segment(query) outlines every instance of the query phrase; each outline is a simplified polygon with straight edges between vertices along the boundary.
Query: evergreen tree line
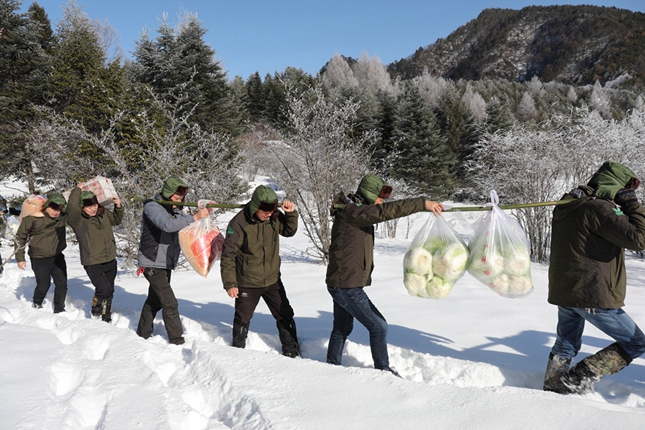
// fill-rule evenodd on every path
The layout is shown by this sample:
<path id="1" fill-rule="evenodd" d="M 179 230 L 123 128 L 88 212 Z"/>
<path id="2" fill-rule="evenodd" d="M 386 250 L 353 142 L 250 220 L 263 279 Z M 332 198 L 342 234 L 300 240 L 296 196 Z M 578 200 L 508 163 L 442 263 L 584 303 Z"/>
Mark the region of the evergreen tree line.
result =
<path id="1" fill-rule="evenodd" d="M 378 173 L 396 185 L 397 196 L 423 194 L 434 200 L 452 199 L 474 203 L 484 202 L 490 189 L 506 190 L 508 199 L 524 199 L 530 196 L 512 194 L 501 174 L 523 178 L 525 164 L 499 163 L 497 143 L 520 147 L 533 144 L 535 138 L 567 129 L 568 136 L 584 136 L 579 130 L 589 117 L 600 124 L 629 124 L 616 132 L 640 136 L 633 113 L 643 109 L 643 95 L 629 90 L 612 88 L 612 84 L 579 87 L 535 79 L 522 83 L 499 80 L 452 81 L 425 73 L 410 80 L 392 79 L 378 57 L 361 56 L 358 60 L 335 55 L 315 77 L 294 67 L 262 77 L 257 72 L 245 79 L 238 76 L 228 79 L 212 48 L 203 41 L 205 32 L 195 15 L 184 14 L 176 26 L 162 21 L 154 37 L 146 32 L 136 43 L 132 59 L 123 60 L 110 27 L 90 19 L 73 0 L 68 3 L 54 31 L 44 9 L 34 2 L 25 13 L 19 13 L 19 0 L 7 0 L 0 5 L 0 68 L 0 177 L 12 176 L 27 181 L 31 193 L 65 189 L 98 174 L 112 178 L 126 198 L 148 197 L 169 173 L 187 177 L 197 197 L 226 201 L 240 197 L 255 174 L 270 174 L 305 211 L 306 230 L 313 244 L 312 254 L 326 261 L 329 223 L 326 206 L 334 191 L 348 191 L 367 170 Z M 132 210 L 130 230 L 122 234 L 135 243 L 139 210 Z M 596 167 L 601 157 L 622 153 L 593 150 L 594 157 L 580 161 Z M 385 226 L 387 235 L 396 232 L 396 222 Z"/>

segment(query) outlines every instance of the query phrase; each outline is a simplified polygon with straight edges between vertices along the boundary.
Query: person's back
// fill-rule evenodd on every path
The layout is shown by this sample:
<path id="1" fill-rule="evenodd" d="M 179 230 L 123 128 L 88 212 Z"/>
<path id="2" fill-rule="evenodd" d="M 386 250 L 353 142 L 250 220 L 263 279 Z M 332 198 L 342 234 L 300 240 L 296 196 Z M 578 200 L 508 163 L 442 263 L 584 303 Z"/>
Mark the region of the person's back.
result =
<path id="1" fill-rule="evenodd" d="M 616 373 L 645 352 L 645 336 L 638 326 L 622 309 L 626 293 L 626 275 L 624 248 L 639 250 L 645 249 L 645 209 L 638 201 L 634 192 L 640 182 L 629 168 L 618 163 L 605 162 L 586 185 L 570 191 L 562 200 L 571 200 L 556 206 L 553 213 L 551 252 L 549 270 L 549 303 L 558 305 L 558 323 L 556 340 L 550 354 L 544 381 L 544 390 L 565 394 L 591 391 L 595 382 L 605 375 Z M 586 320 L 617 341 L 593 355 L 585 358 L 569 369 L 572 358 L 576 356 L 582 345 L 581 338 Z"/>

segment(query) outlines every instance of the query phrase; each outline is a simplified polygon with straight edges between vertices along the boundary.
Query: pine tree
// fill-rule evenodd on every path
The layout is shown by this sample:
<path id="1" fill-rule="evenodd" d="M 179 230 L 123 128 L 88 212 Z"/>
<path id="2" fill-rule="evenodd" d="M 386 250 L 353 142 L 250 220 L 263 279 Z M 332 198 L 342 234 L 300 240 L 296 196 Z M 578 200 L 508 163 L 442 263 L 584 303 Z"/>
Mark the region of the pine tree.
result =
<path id="1" fill-rule="evenodd" d="M 247 96 L 244 103 L 246 110 L 250 117 L 251 121 L 256 122 L 265 118 L 266 96 L 263 83 L 258 71 L 256 72 L 249 77 L 245 84 Z"/>
<path id="2" fill-rule="evenodd" d="M 462 98 L 457 89 L 448 88 L 444 93 L 440 99 L 439 104 L 434 110 L 440 132 L 445 137 L 452 152 L 455 156 L 455 163 L 450 169 L 453 175 L 459 180 L 460 184 L 467 183 L 465 163 L 474 150 L 478 140 L 478 136 L 477 127 L 471 112 L 462 100 Z"/>
<path id="3" fill-rule="evenodd" d="M 455 162 L 455 156 L 448 143 L 447 139 L 441 135 L 436 119 L 430 108 L 421 96 L 419 89 L 414 85 L 407 85 L 401 97 L 396 114 L 393 140 L 396 144 L 398 155 L 392 167 L 393 177 L 401 179 L 425 193 L 431 198 L 438 199 L 446 197 L 452 193 L 456 182 L 450 171 Z"/>
<path id="4" fill-rule="evenodd" d="M 30 191 L 34 193 L 36 185 L 32 162 L 33 157 L 28 147 L 26 133 L 37 116 L 37 112 L 32 108 L 32 104 L 44 104 L 45 83 L 51 70 L 51 59 L 47 53 L 47 49 L 51 40 L 52 31 L 47 16 L 42 8 L 35 4 L 30 7 L 26 14 L 17 13 L 22 2 L 15 0 L 8 0 L 0 4 L 0 19 L 2 30 L 0 41 L 0 112 L 0 176 L 14 175 L 27 180 Z"/>
<path id="5" fill-rule="evenodd" d="M 205 30 L 195 15 L 188 14 L 183 16 L 178 26 L 174 28 L 164 21 L 157 30 L 159 36 L 153 41 L 146 32 L 136 44 L 133 63 L 129 65 L 129 75 L 138 82 L 149 85 L 157 95 L 174 100 L 183 112 L 191 112 L 191 121 L 198 124 L 204 129 L 210 131 L 238 134 L 241 130 L 240 113 L 240 106 L 235 103 L 226 80 L 226 73 L 215 59 L 215 51 L 204 42 Z"/>

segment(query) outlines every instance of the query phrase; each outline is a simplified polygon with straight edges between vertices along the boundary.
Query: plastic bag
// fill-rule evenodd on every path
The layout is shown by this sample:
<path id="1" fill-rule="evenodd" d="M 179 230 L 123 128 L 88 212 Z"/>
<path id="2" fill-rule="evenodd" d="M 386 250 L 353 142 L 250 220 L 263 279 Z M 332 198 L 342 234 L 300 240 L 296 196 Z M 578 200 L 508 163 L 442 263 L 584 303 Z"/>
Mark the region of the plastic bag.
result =
<path id="1" fill-rule="evenodd" d="M 492 210 L 482 217 L 476 226 L 474 235 L 469 242 L 470 256 L 468 264 L 468 272 L 477 279 L 503 297 L 514 298 L 526 296 L 533 291 L 531 275 L 530 244 L 527 236 L 519 224 L 502 211 L 498 206 L 499 199 L 494 189 L 491 193 L 491 202 Z"/>
<path id="2" fill-rule="evenodd" d="M 431 215 L 411 243 L 409 248 L 404 257 L 404 284 L 409 294 L 413 296 L 435 299 L 440 299 L 447 296 L 458 279 L 462 277 L 466 270 L 469 253 L 468 247 L 462 239 L 446 221 L 443 217 Z"/>
<path id="3" fill-rule="evenodd" d="M 5 236 L 6 238 L 14 240 L 20 224 L 20 221 L 15 216 L 11 215 L 6 218 L 6 224 L 7 228 L 6 229 Z"/>
<path id="4" fill-rule="evenodd" d="M 112 203 L 112 199 L 118 196 L 114 187 L 110 179 L 100 176 L 94 178 L 78 185 L 82 191 L 90 191 L 94 193 L 99 204 Z M 62 194 L 68 202 L 72 190 L 68 190 Z"/>
<path id="5" fill-rule="evenodd" d="M 206 278 L 215 261 L 221 258 L 222 247 L 225 239 L 217 227 L 211 223 L 210 217 L 206 217 L 195 222 L 179 231 L 179 241 L 181 249 L 186 259 L 197 273 Z"/>
<path id="6" fill-rule="evenodd" d="M 21 211 L 19 217 L 19 221 L 28 216 L 44 217 L 44 214 L 42 213 L 43 205 L 47 199 L 41 195 L 31 195 L 26 198 L 21 207 Z"/>

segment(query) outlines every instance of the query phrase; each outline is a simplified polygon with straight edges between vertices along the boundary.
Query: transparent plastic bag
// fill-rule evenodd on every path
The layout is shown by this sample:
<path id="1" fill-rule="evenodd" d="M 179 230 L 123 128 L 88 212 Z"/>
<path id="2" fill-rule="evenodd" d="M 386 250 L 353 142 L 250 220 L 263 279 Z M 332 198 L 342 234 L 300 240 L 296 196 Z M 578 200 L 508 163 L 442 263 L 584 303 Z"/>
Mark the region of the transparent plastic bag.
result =
<path id="1" fill-rule="evenodd" d="M 467 245 L 443 217 L 431 215 L 412 241 L 409 248 L 404 257 L 404 285 L 411 296 L 435 299 L 440 299 L 445 297 L 449 294 L 457 280 L 461 278 L 466 270 L 469 253 Z"/>
<path id="2" fill-rule="evenodd" d="M 215 261 L 221 258 L 222 249 L 225 238 L 221 233 L 217 226 L 213 225 L 210 216 L 197 221 L 179 231 L 179 241 L 182 252 L 195 271 L 206 278 Z M 209 201 L 199 201 L 200 208 Z"/>
<path id="3" fill-rule="evenodd" d="M 499 199 L 494 189 L 491 193 L 491 202 L 492 210 L 486 213 L 476 225 L 474 234 L 469 243 L 470 257 L 468 264 L 468 273 L 503 297 L 512 298 L 525 297 L 533 291 L 531 275 L 530 246 L 529 239 L 517 221 L 513 220 L 498 207 Z"/>

